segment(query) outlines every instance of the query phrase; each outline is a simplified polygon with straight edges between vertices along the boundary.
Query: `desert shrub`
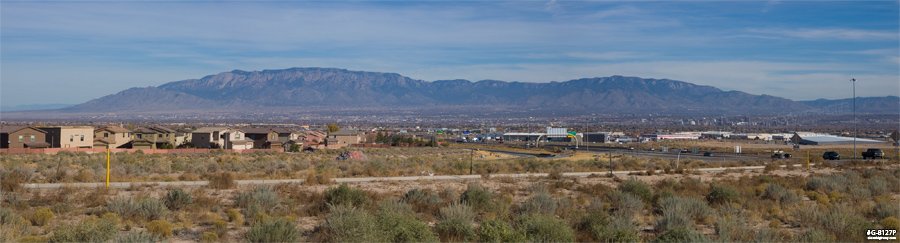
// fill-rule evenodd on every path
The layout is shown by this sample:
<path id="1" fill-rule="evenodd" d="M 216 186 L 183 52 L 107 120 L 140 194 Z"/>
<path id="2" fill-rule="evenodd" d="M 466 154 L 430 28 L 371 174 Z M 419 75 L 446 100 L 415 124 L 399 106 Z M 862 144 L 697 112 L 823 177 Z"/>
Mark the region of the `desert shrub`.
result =
<path id="1" fill-rule="evenodd" d="M 524 242 L 526 239 L 525 234 L 510 226 L 506 221 L 498 220 L 489 220 L 481 223 L 479 232 L 478 234 L 480 242 Z"/>
<path id="2" fill-rule="evenodd" d="M 874 225 L 859 213 L 853 210 L 852 206 L 845 204 L 838 204 L 826 209 L 816 207 L 801 208 L 797 213 L 798 223 L 802 226 L 819 229 L 823 231 L 834 234 L 839 241 L 852 241 L 861 240 L 859 232 L 863 232 L 866 229 L 871 229 Z"/>
<path id="3" fill-rule="evenodd" d="M 369 200 L 367 194 L 363 191 L 355 188 L 351 188 L 346 184 L 342 184 L 339 186 L 328 189 L 325 193 L 325 203 L 332 205 L 347 205 L 352 207 L 356 207 L 361 206 L 368 204 Z"/>
<path id="4" fill-rule="evenodd" d="M 147 243 L 160 242 L 162 239 L 157 235 L 145 232 L 138 232 L 131 231 L 118 234 L 115 239 L 115 242 L 120 243 Z"/>
<path id="5" fill-rule="evenodd" d="M 326 218 L 324 226 L 328 239 L 333 242 L 379 242 L 384 240 L 379 237 L 380 235 L 376 227 L 375 218 L 364 210 L 344 204 L 330 205 L 330 213 Z"/>
<path id="6" fill-rule="evenodd" d="M 818 229 L 809 229 L 797 236 L 796 241 L 799 242 L 808 242 L 812 243 L 825 242 L 833 242 L 836 240 L 834 236 L 823 231 Z"/>
<path id="7" fill-rule="evenodd" d="M 782 204 L 792 204 L 800 201 L 800 197 L 792 191 L 777 184 L 769 184 L 766 188 L 763 194 L 763 198 L 773 200 Z"/>
<path id="8" fill-rule="evenodd" d="M 179 188 L 175 189 L 169 190 L 165 197 L 165 204 L 168 209 L 177 211 L 192 203 L 193 199 L 191 195 Z"/>
<path id="9" fill-rule="evenodd" d="M 107 204 L 107 210 L 116 213 L 125 218 L 139 218 L 147 220 L 152 220 L 160 218 L 167 213 L 166 207 L 163 202 L 155 198 L 143 197 L 136 200 L 124 197 L 118 197 L 110 200 Z"/>
<path id="10" fill-rule="evenodd" d="M 558 202 L 544 189 L 539 189 L 532 193 L 532 197 L 523 202 L 522 209 L 523 214 L 529 214 L 536 213 L 552 215 L 556 212 L 558 206 Z"/>
<path id="11" fill-rule="evenodd" d="M 241 214 L 239 210 L 233 208 L 231 209 L 226 210 L 226 214 L 228 218 L 228 221 L 233 223 L 238 226 L 239 226 L 243 225 L 244 219 L 243 215 Z"/>
<path id="12" fill-rule="evenodd" d="M 289 220 L 282 218 L 277 218 L 275 219 L 265 220 L 253 224 L 245 235 L 245 239 L 251 242 L 295 242 L 300 236 L 300 231 L 297 229 L 295 224 Z"/>
<path id="13" fill-rule="evenodd" d="M 708 206 L 704 201 L 693 198 L 678 197 L 676 196 L 661 199 L 659 209 L 662 214 L 662 216 L 657 223 L 657 229 L 660 230 L 665 231 L 678 228 L 688 228 L 692 227 L 694 221 L 705 220 L 709 215 L 712 210 Z"/>
<path id="14" fill-rule="evenodd" d="M 76 224 L 67 224 L 55 229 L 49 239 L 49 242 L 106 242 L 113 239 L 115 237 L 117 229 L 114 223 L 101 218 L 89 218 L 91 219 L 84 220 Z"/>
<path id="15" fill-rule="evenodd" d="M 578 225 L 578 229 L 586 233 L 591 237 L 593 241 L 602 242 L 635 242 L 640 241 L 640 235 L 637 226 L 630 217 L 630 215 L 624 214 L 618 214 L 611 216 L 601 209 L 595 207 L 594 209 L 590 209 L 583 217 Z"/>
<path id="16" fill-rule="evenodd" d="M 219 238 L 218 234 L 214 232 L 206 231 L 207 232 L 203 232 L 200 237 L 200 242 L 219 242 Z"/>
<path id="17" fill-rule="evenodd" d="M 879 223 L 883 228 L 887 229 L 891 229 L 900 230 L 900 219 L 897 218 L 893 216 L 890 216 L 879 221 Z"/>
<path id="18" fill-rule="evenodd" d="M 19 217 L 13 211 L 7 208 L 4 208 L 0 207 L 0 225 L 5 225 L 11 223 L 16 218 L 14 217 Z"/>
<path id="19" fill-rule="evenodd" d="M 900 216 L 900 205 L 894 202 L 890 201 L 878 201 L 873 209 L 872 213 L 877 219 L 881 219 L 893 216 L 897 217 Z"/>
<path id="20" fill-rule="evenodd" d="M 608 199 L 613 212 L 620 214 L 632 216 L 642 211 L 644 207 L 644 201 L 640 198 L 631 193 L 616 191 L 614 191 L 607 194 Z"/>
<path id="21" fill-rule="evenodd" d="M 26 182 L 30 179 L 32 172 L 28 171 L 24 169 L 14 169 L 10 171 L 0 171 L 0 187 L 0 191 L 7 192 L 18 192 L 21 188 L 21 184 Z"/>
<path id="22" fill-rule="evenodd" d="M 706 197 L 707 200 L 710 204 L 715 205 L 729 203 L 739 201 L 740 197 L 739 193 L 734 188 L 722 185 L 712 185 L 709 192 Z"/>
<path id="23" fill-rule="evenodd" d="M 253 220 L 258 219 L 255 217 L 261 213 L 269 213 L 278 206 L 278 204 L 281 200 L 276 192 L 269 187 L 261 186 L 252 189 L 252 190 L 240 193 L 234 198 L 234 204 L 244 209 L 249 217 Z"/>
<path id="24" fill-rule="evenodd" d="M 17 240 L 20 236 L 27 234 L 28 229 L 32 223 L 27 220 L 21 216 L 10 210 L 6 208 L 0 208 L 0 242 L 13 242 Z"/>
<path id="25" fill-rule="evenodd" d="M 519 224 L 520 230 L 523 231 L 528 241 L 539 242 L 571 242 L 575 240 L 573 230 L 563 221 L 548 215 L 535 214 L 524 216 L 524 217 Z"/>
<path id="26" fill-rule="evenodd" d="M 471 208 L 464 204 L 453 204 L 440 209 L 440 219 L 435 228 L 442 240 L 451 242 L 470 241 L 475 239 L 475 231 L 473 226 L 475 215 Z"/>
<path id="27" fill-rule="evenodd" d="M 643 182 L 633 178 L 624 181 L 619 185 L 618 190 L 622 192 L 625 192 L 633 194 L 639 197 L 646 202 L 650 202 L 653 196 L 653 192 L 650 186 Z"/>
<path id="28" fill-rule="evenodd" d="M 708 241 L 703 234 L 694 231 L 688 228 L 682 227 L 668 230 L 658 236 L 653 242 L 703 242 Z"/>
<path id="29" fill-rule="evenodd" d="M 216 220 L 211 224 L 213 225 L 212 230 L 219 236 L 223 236 L 223 237 L 227 234 L 228 230 L 228 223 L 222 220 Z"/>
<path id="30" fill-rule="evenodd" d="M 467 188 L 460 196 L 460 203 L 466 204 L 470 206 L 475 210 L 481 212 L 489 211 L 491 207 L 492 202 L 494 195 L 490 191 L 478 184 L 472 183 L 467 186 Z"/>
<path id="31" fill-rule="evenodd" d="M 163 238 L 167 238 L 172 235 L 173 225 L 165 220 L 154 220 L 146 224 L 147 231 L 156 236 Z"/>
<path id="32" fill-rule="evenodd" d="M 380 238 L 392 242 L 425 242 L 436 241 L 436 237 L 427 224 L 418 220 L 409 205 L 400 202 L 392 201 L 385 201 L 380 204 L 376 213 L 376 221 L 378 228 L 382 235 Z"/>
<path id="33" fill-rule="evenodd" d="M 410 190 L 405 193 L 400 200 L 412 206 L 415 211 L 430 214 L 432 214 L 436 212 L 443 202 L 440 196 L 430 190 L 425 190 L 416 188 Z"/>
<path id="34" fill-rule="evenodd" d="M 31 218 L 31 220 L 32 224 L 38 226 L 43 226 L 47 224 L 54 216 L 54 215 L 50 208 L 44 207 L 43 207 L 36 209 Z"/>
<path id="35" fill-rule="evenodd" d="M 229 172 L 223 172 L 212 175 L 209 179 L 209 187 L 216 189 L 230 189 L 235 187 L 236 185 L 235 179 L 233 174 Z"/>

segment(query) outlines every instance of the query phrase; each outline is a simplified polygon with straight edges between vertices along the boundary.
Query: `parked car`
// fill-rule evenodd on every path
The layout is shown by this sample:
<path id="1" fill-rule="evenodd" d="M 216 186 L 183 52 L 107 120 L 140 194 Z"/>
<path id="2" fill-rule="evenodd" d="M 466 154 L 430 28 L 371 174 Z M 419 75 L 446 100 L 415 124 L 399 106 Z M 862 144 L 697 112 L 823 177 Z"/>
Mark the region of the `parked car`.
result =
<path id="1" fill-rule="evenodd" d="M 883 159 L 885 155 L 885 153 L 880 149 L 875 149 L 869 148 L 871 149 L 867 149 L 864 153 L 863 151 L 862 154 L 863 159 L 870 159 L 868 158 L 875 159 Z"/>
<path id="2" fill-rule="evenodd" d="M 788 153 L 774 153 L 771 157 L 771 158 L 776 159 L 788 159 L 792 157 L 792 155 Z"/>
<path id="3" fill-rule="evenodd" d="M 823 159 L 826 160 L 840 160 L 840 154 L 834 151 L 828 151 L 824 153 L 823 154 Z"/>
<path id="4" fill-rule="evenodd" d="M 715 155 L 711 152 L 705 152 L 703 155 L 703 156 L 708 157 L 712 157 Z"/>

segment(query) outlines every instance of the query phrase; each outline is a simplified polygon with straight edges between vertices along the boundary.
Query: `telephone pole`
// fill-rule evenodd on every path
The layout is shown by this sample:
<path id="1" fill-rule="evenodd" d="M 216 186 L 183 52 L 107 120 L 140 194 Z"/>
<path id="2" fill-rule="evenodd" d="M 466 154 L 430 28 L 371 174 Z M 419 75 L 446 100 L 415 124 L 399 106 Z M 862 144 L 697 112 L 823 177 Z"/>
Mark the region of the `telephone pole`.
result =
<path id="1" fill-rule="evenodd" d="M 856 80 L 855 78 L 851 78 L 853 97 L 852 101 L 853 119 L 854 128 L 853 147 L 853 152 L 852 161 L 855 161 L 855 157 L 857 156 L 857 146 L 856 146 L 858 134 L 858 123 L 856 113 L 856 103 L 855 84 Z"/>

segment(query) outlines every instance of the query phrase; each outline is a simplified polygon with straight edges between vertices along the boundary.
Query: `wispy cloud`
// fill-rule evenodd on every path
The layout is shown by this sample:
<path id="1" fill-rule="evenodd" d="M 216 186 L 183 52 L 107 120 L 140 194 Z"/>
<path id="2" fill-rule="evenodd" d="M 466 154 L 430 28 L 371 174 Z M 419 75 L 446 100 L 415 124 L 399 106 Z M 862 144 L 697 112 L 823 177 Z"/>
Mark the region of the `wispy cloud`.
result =
<path id="1" fill-rule="evenodd" d="M 894 40 L 900 38 L 897 31 L 874 30 L 860 29 L 832 28 L 797 28 L 793 29 L 779 28 L 769 28 L 767 29 L 757 28 L 747 30 L 751 33 L 760 34 L 766 36 L 780 38 L 798 38 L 820 40 Z"/>

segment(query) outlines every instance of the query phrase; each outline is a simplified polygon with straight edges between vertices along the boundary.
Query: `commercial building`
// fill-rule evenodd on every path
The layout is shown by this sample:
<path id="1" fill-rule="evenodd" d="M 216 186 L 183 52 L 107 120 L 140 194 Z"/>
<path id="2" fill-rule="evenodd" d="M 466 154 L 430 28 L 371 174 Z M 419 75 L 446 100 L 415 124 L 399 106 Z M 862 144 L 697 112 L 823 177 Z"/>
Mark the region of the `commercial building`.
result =
<path id="1" fill-rule="evenodd" d="M 791 138 L 791 142 L 802 145 L 824 145 L 847 144 L 854 144 L 854 138 L 850 137 L 844 137 L 826 134 L 806 133 L 801 133 L 799 132 L 794 134 Z M 871 144 L 884 143 L 885 141 L 876 140 L 868 139 L 856 138 L 855 141 L 858 144 Z"/>

